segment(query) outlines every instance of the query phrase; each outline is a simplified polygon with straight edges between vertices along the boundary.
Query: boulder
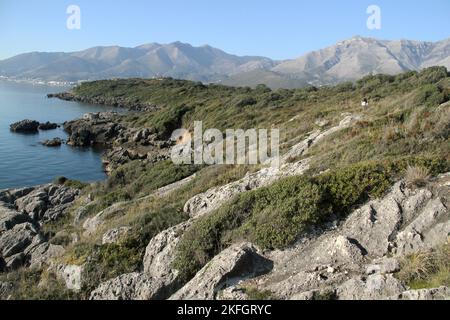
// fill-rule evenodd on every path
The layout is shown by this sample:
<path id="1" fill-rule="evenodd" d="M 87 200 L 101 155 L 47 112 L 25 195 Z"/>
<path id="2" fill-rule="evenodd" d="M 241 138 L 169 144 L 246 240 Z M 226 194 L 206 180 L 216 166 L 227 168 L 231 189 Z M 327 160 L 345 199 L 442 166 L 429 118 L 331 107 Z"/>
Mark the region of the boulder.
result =
<path id="1" fill-rule="evenodd" d="M 0 233 L 8 230 L 12 229 L 15 225 L 20 224 L 27 222 L 31 222 L 31 220 L 29 216 L 25 214 L 23 214 L 11 209 L 7 206 L 4 204 L 0 202 Z"/>
<path id="2" fill-rule="evenodd" d="M 56 268 L 56 273 L 65 283 L 66 287 L 70 290 L 76 291 L 80 291 L 83 285 L 83 280 L 84 266 L 72 265 L 57 265 Z"/>
<path id="3" fill-rule="evenodd" d="M 386 299 L 389 297 L 398 295 L 405 291 L 405 287 L 391 274 L 385 275 L 377 274 L 375 275 L 371 275 L 367 277 L 356 277 L 347 281 L 337 288 L 336 293 L 339 300 L 375 300 Z"/>
<path id="4" fill-rule="evenodd" d="M 0 238 L 0 253 L 5 259 L 23 251 L 32 243 L 34 237 L 36 236 L 38 232 L 32 224 L 27 222 L 28 223 L 18 224 L 11 229 L 1 233 Z"/>
<path id="5" fill-rule="evenodd" d="M 120 240 L 124 238 L 131 231 L 131 227 L 119 227 L 121 228 L 117 228 L 110 230 L 103 235 L 102 240 L 102 244 L 111 244 L 120 242 Z"/>
<path id="6" fill-rule="evenodd" d="M 160 281 L 145 274 L 134 272 L 136 273 L 125 274 L 100 284 L 98 288 L 91 292 L 90 300 L 157 300 L 165 298 L 163 294 L 164 286 Z"/>
<path id="7" fill-rule="evenodd" d="M 144 272 L 149 275 L 155 278 L 161 279 L 166 286 L 177 289 L 180 284 L 178 271 L 171 267 L 176 256 L 176 248 L 181 239 L 182 235 L 192 223 L 187 221 L 164 231 L 155 236 L 149 243 L 146 249 L 145 255 L 143 260 Z"/>
<path id="8" fill-rule="evenodd" d="M 223 251 L 215 257 L 204 267 L 196 274 L 196 276 L 170 298 L 172 300 L 211 300 L 216 298 L 216 294 L 221 290 L 240 280 L 256 276 L 272 268 L 272 263 L 260 255 L 252 244 L 248 243 L 242 243 L 234 245 Z"/>
<path id="9" fill-rule="evenodd" d="M 63 141 L 62 139 L 58 138 L 52 138 L 54 139 L 46 140 L 42 141 L 41 144 L 48 147 L 58 147 L 62 145 Z"/>
<path id="10" fill-rule="evenodd" d="M 44 131 L 49 130 L 53 130 L 57 128 L 58 128 L 58 124 L 49 122 L 48 121 L 44 123 L 40 123 L 38 127 L 39 130 L 43 130 Z"/>
<path id="11" fill-rule="evenodd" d="M 10 130 L 14 132 L 25 132 L 34 133 L 38 132 L 38 128 L 40 124 L 39 122 L 31 120 L 24 120 L 17 122 L 10 125 Z"/>

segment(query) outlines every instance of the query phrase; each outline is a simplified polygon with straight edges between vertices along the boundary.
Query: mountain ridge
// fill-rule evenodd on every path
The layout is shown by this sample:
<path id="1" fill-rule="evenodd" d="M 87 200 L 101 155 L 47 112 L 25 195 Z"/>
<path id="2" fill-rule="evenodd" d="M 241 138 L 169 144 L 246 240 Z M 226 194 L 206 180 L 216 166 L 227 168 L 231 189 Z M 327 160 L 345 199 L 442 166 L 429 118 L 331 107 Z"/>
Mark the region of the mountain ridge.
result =
<path id="1" fill-rule="evenodd" d="M 148 43 L 134 47 L 108 46 L 98 46 L 75 52 L 34 52 L 22 54 L 0 61 L 0 76 L 18 79 L 53 81 L 65 81 L 96 80 L 114 78 L 141 78 L 170 77 L 209 83 L 213 82 L 222 83 L 226 85 L 255 86 L 262 83 L 274 88 L 281 87 L 289 88 L 310 85 L 325 85 L 348 81 L 354 81 L 369 74 L 379 73 L 394 74 L 412 70 L 416 71 L 432 66 L 444 66 L 450 69 L 450 38 L 435 42 L 411 40 L 381 40 L 359 36 L 355 36 L 325 48 L 307 53 L 294 59 L 277 61 L 263 56 L 238 56 L 207 45 L 197 47 L 179 41 L 166 44 Z"/>

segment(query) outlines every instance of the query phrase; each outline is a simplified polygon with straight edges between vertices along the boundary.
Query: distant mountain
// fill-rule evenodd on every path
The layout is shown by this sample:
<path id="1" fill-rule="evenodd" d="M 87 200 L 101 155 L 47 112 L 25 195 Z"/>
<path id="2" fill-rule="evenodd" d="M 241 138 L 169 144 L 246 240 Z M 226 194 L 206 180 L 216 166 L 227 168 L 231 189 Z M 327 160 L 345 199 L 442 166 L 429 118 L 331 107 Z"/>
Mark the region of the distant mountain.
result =
<path id="1" fill-rule="evenodd" d="M 20 79 L 29 79 L 49 81 L 70 81 L 103 79 L 107 78 L 152 77 L 170 77 L 208 82 L 218 82 L 229 85 L 252 86 L 263 83 L 273 87 L 299 87 L 309 84 L 320 85 L 358 79 L 368 74 L 378 73 L 395 74 L 410 70 L 419 70 L 426 67 L 437 65 L 445 66 L 450 69 L 450 39 L 438 42 L 426 42 L 405 40 L 393 41 L 379 40 L 357 36 L 321 50 L 311 52 L 294 60 L 276 61 L 264 57 L 252 56 L 243 57 L 230 54 L 210 46 L 195 47 L 181 42 L 166 44 L 151 43 L 133 48 L 127 48 L 115 46 L 107 47 L 95 47 L 80 52 L 64 53 L 44 53 L 36 52 L 19 55 L 0 62 L 0 75 Z"/>
<path id="2" fill-rule="evenodd" d="M 309 53 L 297 59 L 283 62 L 274 67 L 271 71 L 286 76 L 299 79 L 305 79 L 309 82 L 321 84 L 326 83 L 333 83 L 358 79 L 368 74 L 396 74 L 410 70 L 417 70 L 436 65 L 445 66 L 450 69 L 450 39 L 434 43 L 407 40 L 391 41 L 379 40 L 357 36 L 348 40 L 342 41 L 331 47 Z"/>
<path id="3" fill-rule="evenodd" d="M 209 46 L 196 47 L 179 42 L 164 45 L 155 43 L 143 45 L 135 48 L 126 48 L 114 46 L 110 47 L 95 47 L 83 51 L 70 53 L 44 53 L 36 52 L 19 55 L 6 60 L 0 61 L 0 75 L 17 78 L 62 81 L 92 80 L 116 77 L 150 77 L 161 76 L 203 81 L 218 81 L 232 75 L 257 69 L 271 69 L 275 64 L 272 60 L 262 57 L 241 57 L 229 54 Z"/>

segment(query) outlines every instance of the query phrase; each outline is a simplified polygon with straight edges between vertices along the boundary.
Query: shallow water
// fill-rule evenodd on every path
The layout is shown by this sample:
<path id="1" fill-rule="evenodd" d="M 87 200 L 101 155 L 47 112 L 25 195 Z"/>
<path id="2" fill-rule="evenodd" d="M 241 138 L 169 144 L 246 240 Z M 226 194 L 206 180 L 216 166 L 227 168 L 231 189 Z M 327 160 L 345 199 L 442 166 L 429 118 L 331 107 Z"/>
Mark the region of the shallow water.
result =
<path id="1" fill-rule="evenodd" d="M 101 150 L 94 150 L 90 148 L 76 148 L 65 145 L 57 148 L 51 148 L 40 145 L 40 141 L 57 137 L 66 139 L 67 135 L 62 128 L 48 131 L 41 131 L 37 134 L 23 134 L 10 132 L 9 124 L 25 119 L 36 120 L 40 122 L 49 121 L 59 123 L 77 118 L 88 112 L 93 112 L 113 110 L 119 111 L 111 107 L 96 106 L 73 102 L 68 102 L 55 99 L 46 99 L 46 93 L 63 91 L 67 88 L 59 88 L 16 83 L 4 81 L 0 81 L 0 189 L 44 184 L 52 181 L 55 177 L 62 176 L 87 182 L 98 181 L 105 178 L 101 160 Z"/>

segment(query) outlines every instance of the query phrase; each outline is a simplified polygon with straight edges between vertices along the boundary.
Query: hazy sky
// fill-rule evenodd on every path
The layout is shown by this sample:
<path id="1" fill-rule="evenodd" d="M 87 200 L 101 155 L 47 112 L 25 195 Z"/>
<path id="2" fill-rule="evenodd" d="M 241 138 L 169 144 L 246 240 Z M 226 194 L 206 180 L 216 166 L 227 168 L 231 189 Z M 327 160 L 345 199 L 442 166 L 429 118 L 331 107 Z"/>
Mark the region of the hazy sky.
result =
<path id="1" fill-rule="evenodd" d="M 196 45 L 209 44 L 231 53 L 242 55 L 264 55 L 275 59 L 294 58 L 306 52 L 324 47 L 355 35 L 359 35 L 387 39 L 442 40 L 450 37 L 450 0 L 312 0 L 279 0 L 275 1 L 261 0 L 128 0 L 41 0 L 37 1 L 21 0 L 0 0 L 0 59 L 31 51 L 75 51 L 98 45 L 136 46 L 144 43 L 153 42 L 167 43 L 177 41 L 187 42 Z M 366 26 L 367 17 L 366 8 L 373 3 L 381 8 L 382 20 L 381 30 L 369 30 Z M 66 26 L 66 8 L 73 4 L 81 8 L 81 30 L 68 30 Z"/>

